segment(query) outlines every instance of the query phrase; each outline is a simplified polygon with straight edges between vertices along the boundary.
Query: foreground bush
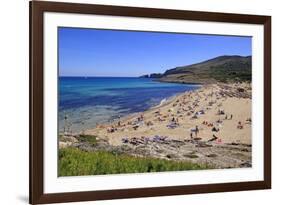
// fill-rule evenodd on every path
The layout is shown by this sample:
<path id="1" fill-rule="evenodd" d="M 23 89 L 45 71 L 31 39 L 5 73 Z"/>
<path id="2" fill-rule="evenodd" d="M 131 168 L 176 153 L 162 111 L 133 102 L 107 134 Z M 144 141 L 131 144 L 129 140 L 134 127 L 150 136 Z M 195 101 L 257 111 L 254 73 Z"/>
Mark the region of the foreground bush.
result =
<path id="1" fill-rule="evenodd" d="M 201 165 L 189 162 L 183 162 L 171 161 L 163 159 L 145 158 L 126 155 L 118 155 L 108 152 L 103 151 L 93 152 L 88 152 L 82 151 L 78 149 L 72 148 L 64 148 L 59 150 L 59 176 L 68 176 L 91 175 L 116 174 L 123 173 L 139 173 L 152 172 L 171 171 L 192 170 L 205 169 L 209 169 L 210 167 L 206 165 Z"/>

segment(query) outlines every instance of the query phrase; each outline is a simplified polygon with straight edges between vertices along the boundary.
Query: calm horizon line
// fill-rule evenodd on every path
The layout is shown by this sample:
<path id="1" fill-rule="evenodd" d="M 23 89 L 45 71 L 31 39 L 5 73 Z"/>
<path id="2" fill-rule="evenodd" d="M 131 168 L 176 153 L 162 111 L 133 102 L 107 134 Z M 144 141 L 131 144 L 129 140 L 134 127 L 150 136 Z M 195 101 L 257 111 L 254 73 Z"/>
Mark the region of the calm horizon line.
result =
<path id="1" fill-rule="evenodd" d="M 101 78 L 107 77 L 111 78 L 109 77 L 114 78 L 125 78 L 123 77 L 130 78 L 138 78 L 142 75 L 138 76 L 57 76 L 60 77 L 77 77 L 88 78 L 95 77 L 99 78 L 100 77 Z"/>

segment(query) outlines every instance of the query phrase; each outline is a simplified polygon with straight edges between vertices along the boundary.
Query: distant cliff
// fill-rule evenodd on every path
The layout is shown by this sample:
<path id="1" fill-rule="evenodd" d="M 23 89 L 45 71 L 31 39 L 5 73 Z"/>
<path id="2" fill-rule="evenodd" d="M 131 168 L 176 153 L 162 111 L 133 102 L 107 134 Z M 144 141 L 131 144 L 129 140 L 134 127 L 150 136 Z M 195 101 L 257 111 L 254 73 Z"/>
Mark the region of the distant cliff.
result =
<path id="1" fill-rule="evenodd" d="M 140 76 L 140 78 L 160 78 L 164 75 L 160 73 L 151 73 L 153 74 L 149 74 Z"/>
<path id="2" fill-rule="evenodd" d="M 251 81 L 252 77 L 252 57 L 250 56 L 245 57 L 241 56 L 233 55 L 235 56 L 220 56 L 209 60 L 194 64 L 185 66 L 182 66 L 167 70 L 162 74 L 157 74 L 155 78 L 159 81 L 168 82 L 193 83 L 205 83 L 224 82 L 247 81 Z M 154 74 L 146 75 L 147 77 L 154 76 Z"/>

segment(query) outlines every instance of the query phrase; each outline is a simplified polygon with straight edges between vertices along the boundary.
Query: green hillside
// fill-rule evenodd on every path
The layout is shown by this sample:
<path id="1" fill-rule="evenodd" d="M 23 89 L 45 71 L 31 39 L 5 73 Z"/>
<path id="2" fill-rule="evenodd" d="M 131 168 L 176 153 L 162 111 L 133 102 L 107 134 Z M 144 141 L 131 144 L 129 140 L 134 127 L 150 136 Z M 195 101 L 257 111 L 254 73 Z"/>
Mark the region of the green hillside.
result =
<path id="1" fill-rule="evenodd" d="M 252 67 L 251 56 L 244 57 L 242 56 L 220 56 L 209 60 L 194 64 L 186 66 L 182 66 L 167 70 L 161 77 L 156 80 L 167 82 L 195 83 L 205 83 L 224 82 L 247 81 L 251 81 L 252 71 Z"/>

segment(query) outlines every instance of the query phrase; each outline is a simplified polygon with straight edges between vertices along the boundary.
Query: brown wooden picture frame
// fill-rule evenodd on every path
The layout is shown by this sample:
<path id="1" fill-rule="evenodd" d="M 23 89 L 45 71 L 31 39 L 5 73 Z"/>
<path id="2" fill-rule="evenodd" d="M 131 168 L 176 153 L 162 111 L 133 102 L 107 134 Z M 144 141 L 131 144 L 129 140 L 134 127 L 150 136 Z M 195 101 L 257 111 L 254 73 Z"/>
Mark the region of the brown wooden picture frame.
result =
<path id="1" fill-rule="evenodd" d="M 128 198 L 191 194 L 218 192 L 235 191 L 263 189 L 271 189 L 271 16 L 266 16 L 238 14 L 174 10 L 147 8 L 123 7 L 85 4 L 67 3 L 49 2 L 31 1 L 30 4 L 30 108 L 30 191 L 30 203 L 35 204 L 65 202 L 69 202 Z M 43 82 L 44 78 L 43 73 L 43 16 L 44 12 L 56 12 L 103 15 L 168 19 L 174 19 L 204 21 L 236 23 L 257 24 L 263 25 L 264 29 L 264 134 L 264 180 L 258 181 L 230 183 L 209 184 L 178 186 L 158 187 L 112 190 L 62 193 L 45 194 L 43 190 L 43 124 L 43 99 L 44 95 L 43 88 Z"/>

